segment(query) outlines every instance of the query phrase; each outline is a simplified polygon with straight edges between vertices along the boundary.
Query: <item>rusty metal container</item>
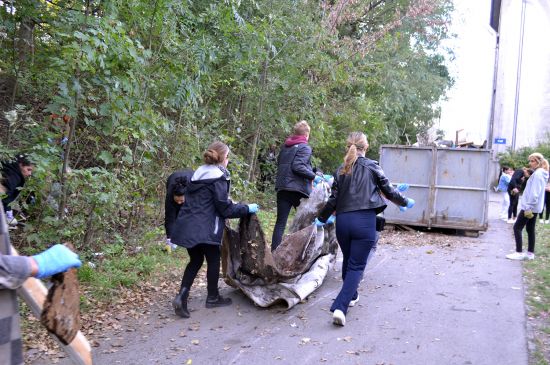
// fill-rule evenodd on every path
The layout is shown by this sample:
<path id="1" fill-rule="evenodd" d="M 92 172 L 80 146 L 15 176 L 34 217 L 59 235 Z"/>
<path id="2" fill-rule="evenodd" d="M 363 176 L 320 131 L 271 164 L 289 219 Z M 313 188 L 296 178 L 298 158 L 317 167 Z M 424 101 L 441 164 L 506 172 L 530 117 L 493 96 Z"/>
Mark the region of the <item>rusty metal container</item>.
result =
<path id="1" fill-rule="evenodd" d="M 388 223 L 414 226 L 450 228 L 468 231 L 486 231 L 488 226 L 488 207 L 490 163 L 490 150 L 482 149 L 426 147 L 414 147 L 395 145 L 382 145 L 380 149 L 380 164 L 391 183 L 407 183 L 411 186 L 405 195 L 417 201 L 415 207 L 402 213 L 394 204 L 390 203 L 384 214 Z"/>

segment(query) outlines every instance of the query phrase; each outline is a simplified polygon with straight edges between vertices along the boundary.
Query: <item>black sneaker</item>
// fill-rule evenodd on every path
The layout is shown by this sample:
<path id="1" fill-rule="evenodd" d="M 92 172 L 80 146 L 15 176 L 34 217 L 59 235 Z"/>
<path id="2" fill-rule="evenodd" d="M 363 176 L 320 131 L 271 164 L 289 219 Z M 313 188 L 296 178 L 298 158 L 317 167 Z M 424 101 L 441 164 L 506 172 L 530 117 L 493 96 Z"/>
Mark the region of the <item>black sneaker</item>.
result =
<path id="1" fill-rule="evenodd" d="M 215 296 L 208 296 L 206 300 L 206 305 L 205 303 L 206 308 L 212 308 L 219 307 L 228 306 L 232 304 L 232 302 L 231 298 L 225 298 L 219 295 Z"/>

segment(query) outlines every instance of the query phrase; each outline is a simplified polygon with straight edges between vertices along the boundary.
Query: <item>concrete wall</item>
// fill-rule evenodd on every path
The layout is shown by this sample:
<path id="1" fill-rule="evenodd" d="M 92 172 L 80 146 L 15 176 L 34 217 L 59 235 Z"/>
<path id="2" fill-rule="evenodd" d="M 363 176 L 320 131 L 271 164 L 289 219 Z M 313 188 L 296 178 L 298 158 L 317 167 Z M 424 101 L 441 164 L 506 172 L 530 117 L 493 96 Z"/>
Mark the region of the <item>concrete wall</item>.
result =
<path id="1" fill-rule="evenodd" d="M 511 146 L 515 129 L 516 148 L 535 145 L 546 132 L 550 132 L 550 44 L 547 39 L 550 34 L 550 0 L 502 0 L 500 23 L 500 47 L 499 51 L 495 100 L 493 138 L 506 138 L 506 144 L 502 145 L 493 144 L 493 156 Z M 490 12 L 490 0 L 478 1 L 455 0 L 455 10 L 451 30 L 457 34 L 457 38 L 445 44 L 454 50 L 456 59 L 449 62 L 450 73 L 456 80 L 455 86 L 449 91 L 448 100 L 441 103 L 442 112 L 441 119 L 437 125 L 446 132 L 446 138 L 454 139 L 456 130 L 464 128 L 467 138 L 478 143 L 489 138 L 489 128 L 495 59 L 496 35 L 489 26 Z M 515 105 L 520 48 L 522 2 L 525 1 L 525 14 L 523 44 L 519 82 L 519 93 L 517 99 L 517 127 L 514 128 Z"/>

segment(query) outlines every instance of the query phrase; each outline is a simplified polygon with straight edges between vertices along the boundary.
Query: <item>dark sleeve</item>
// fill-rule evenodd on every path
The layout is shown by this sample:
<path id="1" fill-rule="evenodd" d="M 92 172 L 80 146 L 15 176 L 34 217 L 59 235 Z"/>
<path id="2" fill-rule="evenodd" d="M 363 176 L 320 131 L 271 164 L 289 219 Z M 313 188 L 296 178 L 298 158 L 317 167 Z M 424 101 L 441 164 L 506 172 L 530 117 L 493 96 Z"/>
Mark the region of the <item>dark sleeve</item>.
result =
<path id="1" fill-rule="evenodd" d="M 327 202 L 320 212 L 318 218 L 320 221 L 324 223 L 336 209 L 338 198 L 338 175 L 335 171 L 333 184 L 331 188 L 331 194 Z"/>
<path id="2" fill-rule="evenodd" d="M 381 167 L 377 164 L 369 164 L 369 169 L 372 173 L 374 179 L 377 186 L 387 199 L 393 203 L 399 206 L 407 206 L 407 199 L 397 190 L 392 186 L 387 178 L 384 173 Z"/>
<path id="3" fill-rule="evenodd" d="M 521 187 L 522 181 L 521 183 L 521 178 L 523 175 L 523 170 L 518 170 L 513 173 L 512 177 L 508 186 L 508 191 L 512 191 L 515 188 L 519 189 Z"/>
<path id="4" fill-rule="evenodd" d="M 238 218 L 246 216 L 248 213 L 248 206 L 244 204 L 238 204 L 234 203 L 229 199 L 228 194 L 228 187 L 229 181 L 221 179 L 214 183 L 212 188 L 214 197 L 214 204 L 215 208 L 219 215 L 225 218 Z"/>
<path id="5" fill-rule="evenodd" d="M 294 174 L 312 181 L 315 178 L 315 174 L 312 169 L 310 162 L 312 151 L 310 145 L 305 145 L 299 147 L 294 158 L 292 162 L 291 168 Z"/>
<path id="6" fill-rule="evenodd" d="M 12 210 L 8 205 L 16 199 L 20 192 L 19 187 L 22 186 L 19 177 L 15 175 L 8 175 L 3 179 L 2 184 L 6 191 L 6 197 L 2 201 L 5 211 Z"/>

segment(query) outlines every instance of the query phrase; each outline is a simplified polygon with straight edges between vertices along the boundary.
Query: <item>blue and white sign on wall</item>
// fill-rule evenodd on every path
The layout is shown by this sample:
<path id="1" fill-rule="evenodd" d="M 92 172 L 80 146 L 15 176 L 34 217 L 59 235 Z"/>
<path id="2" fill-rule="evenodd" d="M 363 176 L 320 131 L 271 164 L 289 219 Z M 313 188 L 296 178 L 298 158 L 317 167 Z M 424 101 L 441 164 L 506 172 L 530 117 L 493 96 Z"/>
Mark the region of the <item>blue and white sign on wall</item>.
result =
<path id="1" fill-rule="evenodd" d="M 495 144 L 506 144 L 506 138 L 495 138 L 494 143 Z"/>

